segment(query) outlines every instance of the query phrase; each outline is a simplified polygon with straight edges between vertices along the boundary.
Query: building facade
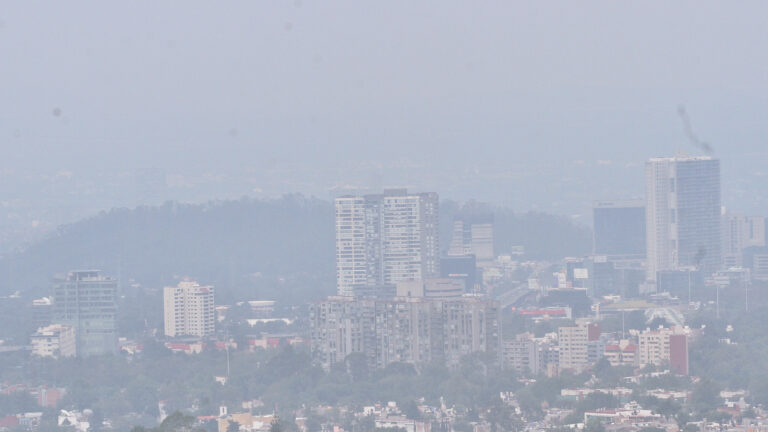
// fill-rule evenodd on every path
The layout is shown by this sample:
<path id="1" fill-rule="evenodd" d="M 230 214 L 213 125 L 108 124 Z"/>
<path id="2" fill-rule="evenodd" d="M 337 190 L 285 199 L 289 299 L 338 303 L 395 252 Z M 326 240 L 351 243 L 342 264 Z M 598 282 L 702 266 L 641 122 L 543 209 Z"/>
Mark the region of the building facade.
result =
<path id="1" fill-rule="evenodd" d="M 174 287 L 164 287 L 164 319 L 165 335 L 169 337 L 190 336 L 205 337 L 214 333 L 215 329 L 215 317 L 214 288 L 210 286 L 201 286 L 196 281 L 184 280 Z"/>
<path id="2" fill-rule="evenodd" d="M 116 316 L 117 280 L 103 275 L 97 270 L 71 271 L 66 276 L 55 278 L 53 286 L 54 295 L 53 312 L 53 323 L 68 325 L 74 328 L 76 340 L 76 346 L 77 356 L 82 357 L 94 355 L 112 354 L 117 352 Z"/>
<path id="3" fill-rule="evenodd" d="M 504 368 L 514 370 L 520 374 L 529 373 L 536 374 L 540 371 L 540 366 L 539 362 L 540 358 L 537 344 L 532 334 L 528 333 L 517 334 L 514 339 L 504 341 L 502 358 Z"/>
<path id="4" fill-rule="evenodd" d="M 688 375 L 688 360 L 687 337 L 679 328 L 660 328 L 653 330 L 648 329 L 638 334 L 638 363 L 641 368 L 649 364 L 656 365 L 661 365 L 668 362 L 673 372 L 684 375 Z"/>
<path id="5" fill-rule="evenodd" d="M 723 261 L 725 268 L 734 267 L 749 267 L 753 263 L 745 263 L 743 257 L 743 250 L 749 247 L 762 248 L 766 247 L 766 218 L 757 216 L 747 216 L 727 213 L 722 216 L 722 237 Z"/>
<path id="6" fill-rule="evenodd" d="M 457 365 L 462 356 L 475 352 L 490 352 L 499 354 L 501 340 L 498 305 L 493 301 L 469 297 L 457 299 L 416 298 L 360 299 L 347 296 L 337 296 L 311 304 L 310 317 L 313 359 L 328 370 L 332 365 L 344 361 L 350 354 L 361 354 L 370 368 L 382 368 L 393 362 L 419 363 L 438 362 L 449 365 Z"/>
<path id="7" fill-rule="evenodd" d="M 645 165 L 646 185 L 646 210 L 647 276 L 649 280 L 655 281 L 657 271 L 678 269 L 685 267 L 698 268 L 708 275 L 718 270 L 721 264 L 721 217 L 720 170 L 719 160 L 709 157 L 674 157 L 649 159 Z"/>
<path id="8" fill-rule="evenodd" d="M 593 224 L 594 228 L 593 251 L 595 255 L 604 255 L 619 258 L 644 258 L 646 251 L 646 234 L 645 203 L 641 201 L 599 201 L 594 203 L 593 210 Z"/>
<path id="9" fill-rule="evenodd" d="M 588 359 L 588 345 L 589 339 L 588 335 L 589 329 L 589 325 L 576 325 L 574 326 L 562 326 L 558 328 L 559 366 L 560 370 L 570 370 L 580 374 L 589 364 Z"/>
<path id="10" fill-rule="evenodd" d="M 494 245 L 493 215 L 473 215 L 471 216 L 459 216 L 454 219 L 452 232 L 451 243 L 447 252 L 449 256 L 456 256 L 475 255 L 478 264 L 482 267 L 491 263 L 495 260 Z"/>
<path id="11" fill-rule="evenodd" d="M 352 296 L 363 287 L 396 285 L 398 282 L 438 277 L 440 273 L 439 224 L 439 199 L 436 193 L 409 194 L 405 189 L 385 190 L 383 194 L 359 197 L 353 196 L 339 197 L 335 201 L 337 291 L 339 295 Z"/>
<path id="12" fill-rule="evenodd" d="M 52 324 L 45 327 L 39 328 L 31 337 L 32 354 L 39 357 L 50 357 L 54 358 L 65 357 L 73 357 L 77 354 L 75 330 L 72 326 L 59 324 Z"/>

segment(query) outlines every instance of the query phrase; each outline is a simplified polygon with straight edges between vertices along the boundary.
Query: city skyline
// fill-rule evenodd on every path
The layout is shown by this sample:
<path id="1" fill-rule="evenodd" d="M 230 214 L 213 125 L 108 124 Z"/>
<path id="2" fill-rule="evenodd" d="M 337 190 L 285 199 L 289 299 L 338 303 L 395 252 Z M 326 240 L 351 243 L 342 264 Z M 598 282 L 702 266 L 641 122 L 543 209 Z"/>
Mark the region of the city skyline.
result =
<path id="1" fill-rule="evenodd" d="M 72 0 L 62 3 L 9 2 L 0 9 L 0 151 L 0 432 L 768 432 L 768 49 L 768 2 L 701 0 L 631 3 L 606 0 L 554 3 L 530 1 L 361 2 L 350 0 L 266 2 L 100 2 Z"/>

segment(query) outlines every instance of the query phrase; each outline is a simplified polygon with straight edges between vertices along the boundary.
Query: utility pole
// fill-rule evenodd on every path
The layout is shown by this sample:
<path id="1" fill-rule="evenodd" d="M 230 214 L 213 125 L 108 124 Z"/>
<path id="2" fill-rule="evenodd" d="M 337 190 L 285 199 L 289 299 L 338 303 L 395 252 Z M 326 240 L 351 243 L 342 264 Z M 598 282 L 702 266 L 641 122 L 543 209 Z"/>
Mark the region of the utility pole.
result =
<path id="1" fill-rule="evenodd" d="M 749 283 L 745 282 L 745 312 L 748 313 L 749 311 L 748 293 Z"/>
<path id="2" fill-rule="evenodd" d="M 689 268 L 688 273 L 688 300 L 689 306 L 690 308 L 691 300 L 691 272 Z"/>
<path id="3" fill-rule="evenodd" d="M 622 310 L 622 339 L 626 338 L 625 337 L 625 312 L 626 311 Z"/>
<path id="4" fill-rule="evenodd" d="M 716 286 L 716 318 L 718 319 L 720 318 L 719 309 L 719 289 L 720 287 L 718 283 Z"/>

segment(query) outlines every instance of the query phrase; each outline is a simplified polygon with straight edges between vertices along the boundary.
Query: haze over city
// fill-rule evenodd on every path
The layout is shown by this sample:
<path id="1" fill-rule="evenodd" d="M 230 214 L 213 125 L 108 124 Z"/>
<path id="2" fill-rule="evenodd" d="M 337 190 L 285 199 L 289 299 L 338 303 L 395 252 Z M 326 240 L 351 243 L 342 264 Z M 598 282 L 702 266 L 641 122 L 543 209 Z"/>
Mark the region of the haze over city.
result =
<path id="1" fill-rule="evenodd" d="M 765 172 L 759 161 L 768 143 L 765 123 L 768 56 L 761 43 L 767 37 L 761 1 L 726 5 L 716 2 L 683 2 L 650 7 L 599 2 L 555 5 L 495 2 L 469 5 L 463 2 L 362 4 L 358 2 L 334 2 L 332 6 L 298 1 L 271 3 L 234 2 L 224 6 L 191 1 L 183 6 L 146 2 L 113 4 L 78 2 L 40 6 L 7 3 L 0 16 L 0 47 L 5 63 L 0 72 L 5 103 L 0 107 L 4 196 L 28 202 L 40 214 L 39 194 L 49 190 L 84 197 L 79 206 L 54 222 L 69 222 L 99 210 L 137 204 L 134 177 L 143 170 L 160 167 L 170 178 L 166 198 L 197 202 L 248 195 L 273 197 L 297 192 L 329 199 L 334 190 L 407 186 L 440 191 L 444 197 L 504 203 L 520 211 L 535 209 L 572 216 L 588 226 L 591 200 L 642 195 L 641 161 L 649 157 L 697 151 L 686 136 L 677 111 L 682 104 L 690 116 L 693 130 L 722 157 L 725 204 L 753 211 L 766 209 Z"/>
<path id="2" fill-rule="evenodd" d="M 678 2 L 361 1 L 101 2 L 76 0 L 56 3 L 4 2 L 0 5 L 0 384 L 0 432 L 574 432 L 768 432 L 768 121 L 768 5 L 763 2 L 682 1 Z"/>

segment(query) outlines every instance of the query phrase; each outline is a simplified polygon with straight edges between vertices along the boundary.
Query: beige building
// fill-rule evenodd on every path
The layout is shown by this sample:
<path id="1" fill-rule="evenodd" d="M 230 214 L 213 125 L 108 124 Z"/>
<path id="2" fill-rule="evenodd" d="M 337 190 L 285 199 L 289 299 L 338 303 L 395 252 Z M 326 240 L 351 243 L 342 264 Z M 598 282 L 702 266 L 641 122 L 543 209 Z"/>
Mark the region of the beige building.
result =
<path id="1" fill-rule="evenodd" d="M 588 325 L 577 325 L 575 326 L 564 326 L 558 328 L 559 366 L 560 370 L 571 370 L 577 373 L 582 372 L 588 365 Z"/>
<path id="2" fill-rule="evenodd" d="M 661 328 L 654 330 L 648 329 L 638 334 L 638 356 L 639 366 L 643 367 L 649 364 L 656 365 L 660 365 L 663 363 L 672 361 L 672 336 L 677 335 L 683 336 L 685 331 L 677 326 L 672 328 Z"/>
<path id="3" fill-rule="evenodd" d="M 225 432 L 229 429 L 230 422 L 236 422 L 239 426 L 239 430 L 247 432 L 254 432 L 269 431 L 272 424 L 276 419 L 275 415 L 269 415 L 257 416 L 248 412 L 236 413 L 229 414 L 223 413 L 217 420 L 218 432 Z"/>
<path id="4" fill-rule="evenodd" d="M 604 353 L 604 357 L 609 361 L 612 366 L 638 366 L 638 346 L 629 342 L 629 340 L 623 339 L 625 340 L 620 340 L 618 344 L 610 344 L 605 346 Z"/>
<path id="5" fill-rule="evenodd" d="M 48 326 L 40 328 L 36 333 L 31 336 L 32 354 L 41 357 L 51 357 L 55 358 L 64 357 L 72 357 L 76 355 L 76 339 L 74 327 L 68 325 L 58 324 L 53 324 Z"/>
<path id="6" fill-rule="evenodd" d="M 213 333 L 215 329 L 214 287 L 210 286 L 201 286 L 197 282 L 189 280 L 180 281 L 178 287 L 164 287 L 164 315 L 165 335 L 169 337 L 188 336 L 204 337 Z"/>

